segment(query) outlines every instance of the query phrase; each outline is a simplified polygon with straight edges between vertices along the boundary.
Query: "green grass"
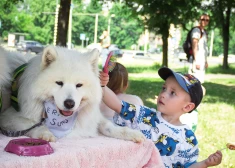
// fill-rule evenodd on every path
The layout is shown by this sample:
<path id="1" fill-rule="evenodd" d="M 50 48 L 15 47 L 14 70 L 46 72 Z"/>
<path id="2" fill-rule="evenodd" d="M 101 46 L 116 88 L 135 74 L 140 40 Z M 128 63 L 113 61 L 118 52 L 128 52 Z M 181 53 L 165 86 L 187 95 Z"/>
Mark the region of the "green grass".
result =
<path id="1" fill-rule="evenodd" d="M 235 64 L 229 64 L 229 69 L 222 69 L 222 66 L 220 65 L 215 66 L 208 68 L 207 73 L 212 74 L 233 74 L 234 76 L 235 72 Z"/>
<path id="2" fill-rule="evenodd" d="M 224 148 L 227 142 L 235 142 L 235 78 L 231 79 L 211 79 L 210 82 L 206 82 L 203 84 L 207 90 L 206 95 L 203 100 L 199 108 L 199 121 L 196 133 L 199 143 L 200 154 L 199 161 L 205 159 L 212 153 L 219 149 Z M 129 79 L 130 85 L 127 91 L 127 93 L 138 95 L 140 97 L 141 97 L 145 105 L 149 107 L 155 108 L 156 104 L 153 97 L 159 93 L 163 83 L 163 80 L 158 77 L 157 71 L 160 65 L 151 61 L 138 60 L 129 62 L 127 62 L 121 59 L 118 61 L 126 66 L 130 75 Z M 216 168 L 235 168 L 235 151 L 223 150 L 223 158 L 222 163 Z M 235 70 L 235 66 L 230 66 L 230 70 L 223 70 L 221 71 L 220 67 L 216 66 L 214 67 L 210 67 L 207 72 L 209 73 L 224 74 L 234 74 Z M 173 69 L 179 71 L 184 71 L 184 67 L 182 68 L 179 67 L 175 69 L 171 67 Z"/>

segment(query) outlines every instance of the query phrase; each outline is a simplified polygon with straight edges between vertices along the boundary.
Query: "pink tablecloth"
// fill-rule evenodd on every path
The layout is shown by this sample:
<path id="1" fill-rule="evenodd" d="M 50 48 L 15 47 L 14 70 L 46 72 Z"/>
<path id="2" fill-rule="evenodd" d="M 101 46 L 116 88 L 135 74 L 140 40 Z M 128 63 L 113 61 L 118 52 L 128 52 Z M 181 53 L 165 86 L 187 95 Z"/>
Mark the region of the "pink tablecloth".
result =
<path id="1" fill-rule="evenodd" d="M 120 140 L 112 138 L 105 137 L 101 137 L 85 139 L 61 139 L 56 142 L 50 144 L 54 150 L 54 154 L 37 157 L 32 157 L 20 156 L 10 153 L 4 151 L 4 149 L 7 144 L 12 138 L 4 136 L 0 134 L 0 168 L 67 168 L 131 168 L 160 168 L 164 167 L 161 160 L 160 155 L 158 151 L 154 145 L 152 141 L 148 140 L 142 143 L 135 143 L 128 141 Z"/>

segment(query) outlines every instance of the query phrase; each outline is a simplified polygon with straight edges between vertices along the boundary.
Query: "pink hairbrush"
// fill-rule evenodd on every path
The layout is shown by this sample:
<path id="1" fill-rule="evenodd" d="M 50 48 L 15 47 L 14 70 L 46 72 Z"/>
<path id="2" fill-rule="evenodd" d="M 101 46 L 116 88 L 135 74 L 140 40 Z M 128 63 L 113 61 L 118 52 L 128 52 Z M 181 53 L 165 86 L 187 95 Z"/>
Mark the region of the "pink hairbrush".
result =
<path id="1" fill-rule="evenodd" d="M 113 54 L 112 50 L 108 55 L 106 59 L 105 63 L 103 67 L 103 72 L 107 73 L 112 71 L 114 68 L 116 64 L 117 58 L 116 60 L 116 56 Z"/>

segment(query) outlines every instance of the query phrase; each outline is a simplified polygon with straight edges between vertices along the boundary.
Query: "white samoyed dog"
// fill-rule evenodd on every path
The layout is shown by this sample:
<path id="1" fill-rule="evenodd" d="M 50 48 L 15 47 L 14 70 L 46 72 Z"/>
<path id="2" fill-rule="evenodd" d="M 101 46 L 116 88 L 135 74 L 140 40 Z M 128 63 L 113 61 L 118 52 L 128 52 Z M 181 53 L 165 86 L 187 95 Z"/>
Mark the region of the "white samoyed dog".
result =
<path id="1" fill-rule="evenodd" d="M 19 67 L 21 65 L 27 62 L 27 59 L 25 59 L 29 57 L 26 57 L 18 52 L 8 51 L 6 50 L 2 47 L 0 47 L 0 97 L 0 107 L 1 107 L 0 111 L 4 111 L 6 109 L 10 106 L 11 85 L 13 74 L 15 69 Z"/>
<path id="2" fill-rule="evenodd" d="M 94 137 L 100 134 L 110 137 L 138 142 L 144 141 L 145 137 L 141 132 L 124 127 L 115 126 L 112 122 L 103 117 L 99 109 L 99 106 L 102 99 L 102 89 L 100 85 L 98 64 L 99 56 L 98 50 L 94 50 L 86 53 L 81 53 L 77 51 L 59 47 L 48 46 L 44 50 L 42 54 L 33 58 L 29 61 L 27 66 L 19 81 L 18 99 L 20 107 L 20 111 L 18 112 L 12 107 L 9 108 L 0 115 L 0 129 L 15 132 L 25 130 L 26 135 L 33 138 L 38 138 L 50 141 L 56 141 L 57 138 L 66 137 Z M 41 122 L 43 117 L 45 120 Z M 32 127 L 34 129 L 27 130 Z"/>

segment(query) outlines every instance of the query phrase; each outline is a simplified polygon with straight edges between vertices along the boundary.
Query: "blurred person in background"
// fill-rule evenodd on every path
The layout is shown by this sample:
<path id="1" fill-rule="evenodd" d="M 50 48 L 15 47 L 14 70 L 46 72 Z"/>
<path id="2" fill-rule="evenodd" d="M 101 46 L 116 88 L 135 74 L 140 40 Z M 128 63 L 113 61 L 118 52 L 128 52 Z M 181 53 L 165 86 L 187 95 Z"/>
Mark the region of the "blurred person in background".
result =
<path id="1" fill-rule="evenodd" d="M 208 66 L 207 59 L 208 54 L 207 35 L 205 28 L 207 26 L 208 26 L 210 18 L 208 14 L 202 14 L 200 17 L 199 24 L 200 25 L 194 28 L 193 29 L 191 33 L 192 47 L 192 53 L 193 57 L 192 64 L 190 64 L 189 71 L 188 73 L 192 74 L 199 79 L 201 83 L 204 83 L 205 77 L 205 71 Z"/>
<path id="2" fill-rule="evenodd" d="M 102 56 L 107 57 L 107 56 L 109 52 L 109 47 L 111 44 L 111 39 L 109 35 L 107 30 L 104 30 L 102 35 L 100 37 L 102 50 L 101 53 Z"/>
<path id="3" fill-rule="evenodd" d="M 121 64 L 117 62 L 114 69 L 110 72 L 109 73 L 109 81 L 107 85 L 117 96 L 120 100 L 122 100 L 135 104 L 139 105 L 143 105 L 143 103 L 141 99 L 137 96 L 136 95 L 126 94 L 125 91 L 127 90 L 128 86 L 128 72 L 126 68 Z M 108 107 L 102 102 L 100 107 L 101 111 L 105 117 L 112 121 L 113 121 L 113 116 L 115 115 L 115 111 L 114 111 Z"/>

